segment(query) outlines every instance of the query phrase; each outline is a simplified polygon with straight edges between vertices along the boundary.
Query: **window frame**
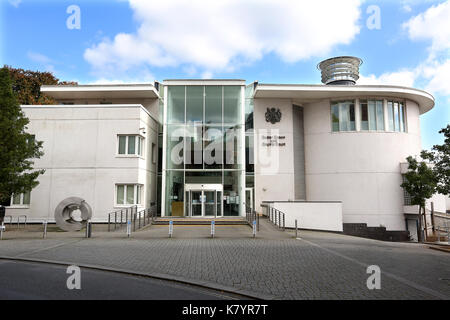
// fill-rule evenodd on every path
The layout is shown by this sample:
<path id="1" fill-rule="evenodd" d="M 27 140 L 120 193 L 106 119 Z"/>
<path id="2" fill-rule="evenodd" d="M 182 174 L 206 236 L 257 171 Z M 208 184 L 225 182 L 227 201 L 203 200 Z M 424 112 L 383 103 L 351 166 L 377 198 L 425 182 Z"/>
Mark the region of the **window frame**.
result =
<path id="1" fill-rule="evenodd" d="M 386 131 L 384 123 L 384 99 L 374 98 L 366 98 L 362 99 L 359 99 L 359 110 L 360 112 L 359 117 L 360 131 L 367 132 L 381 132 Z M 362 112 L 363 104 L 365 104 L 367 111 L 367 129 L 362 129 Z M 381 102 L 382 112 L 381 122 L 378 114 L 377 102 Z M 369 102 L 373 102 L 373 114 L 371 113 L 370 106 Z M 371 129 L 371 122 L 372 120 L 375 127 L 375 129 Z M 379 124 L 381 124 L 382 128 L 379 128 Z M 372 119 L 373 115 L 376 119 Z"/>
<path id="2" fill-rule="evenodd" d="M 386 105 L 388 116 L 388 127 L 385 131 L 400 133 L 407 133 L 408 131 L 407 118 L 407 114 L 406 101 L 399 99 L 387 99 L 387 103 Z M 392 113 L 392 120 L 391 122 L 390 115 L 390 110 Z M 396 115 L 396 110 L 397 112 L 397 118 Z M 397 111 L 396 109 L 395 105 L 397 107 Z M 392 124 L 392 129 L 390 128 Z"/>
<path id="3" fill-rule="evenodd" d="M 357 125 L 356 125 L 358 120 L 356 116 L 356 100 L 354 99 L 343 99 L 341 100 L 330 100 L 330 107 L 329 111 L 331 128 L 331 133 L 338 133 L 347 132 L 345 133 L 353 132 L 357 132 Z M 350 128 L 349 130 L 342 130 L 341 115 L 342 104 L 347 102 L 350 102 L 348 110 L 350 117 L 351 115 L 351 105 L 353 105 L 353 113 L 354 117 L 353 124 L 354 122 L 354 127 L 352 130 L 351 122 L 352 124 L 351 118 L 349 118 L 349 122 L 348 124 Z M 333 111 L 333 106 L 337 106 L 338 114 L 338 130 L 336 131 L 333 130 L 333 117 L 332 119 Z"/>
<path id="4" fill-rule="evenodd" d="M 25 204 L 24 205 L 24 201 L 25 193 L 19 193 L 20 199 L 19 204 L 14 204 L 14 199 L 15 195 L 13 194 L 10 199 L 10 208 L 29 208 L 31 204 L 31 191 L 25 192 L 29 194 L 29 203 Z"/>
<path id="5" fill-rule="evenodd" d="M 137 134 L 117 134 L 116 145 L 116 157 L 137 157 L 144 158 L 145 138 L 144 136 Z M 134 137 L 135 141 L 135 146 L 134 144 L 135 152 L 133 153 L 128 153 L 128 151 L 129 141 L 130 137 Z M 120 153 L 120 137 L 125 137 L 125 153 Z"/>
<path id="6" fill-rule="evenodd" d="M 144 186 L 143 184 L 133 183 L 116 183 L 114 189 L 114 207 L 118 207 L 120 208 L 134 206 L 142 206 L 143 200 L 143 196 Z M 127 203 L 127 196 L 128 186 L 133 186 L 133 203 Z M 123 193 L 123 197 L 124 203 L 118 203 L 118 189 L 119 185 L 124 187 Z"/>

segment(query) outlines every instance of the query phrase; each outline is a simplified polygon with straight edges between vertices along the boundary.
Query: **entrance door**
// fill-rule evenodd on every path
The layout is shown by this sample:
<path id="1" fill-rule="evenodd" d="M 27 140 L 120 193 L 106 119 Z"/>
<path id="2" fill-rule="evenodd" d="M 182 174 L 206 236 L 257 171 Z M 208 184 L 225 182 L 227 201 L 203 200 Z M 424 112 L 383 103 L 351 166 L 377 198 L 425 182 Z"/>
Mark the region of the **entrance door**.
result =
<path id="1" fill-rule="evenodd" d="M 185 216 L 198 217 L 221 217 L 223 212 L 222 203 L 222 185 L 191 185 L 185 184 L 185 190 L 186 194 L 185 198 L 188 204 L 185 208 Z"/>
<path id="2" fill-rule="evenodd" d="M 190 204 L 191 210 L 191 215 L 194 216 L 200 216 L 204 215 L 202 214 L 203 208 L 202 210 L 203 204 L 202 206 L 203 200 L 202 191 L 191 191 L 191 196 L 189 197 L 191 200 L 191 206 Z"/>
<path id="3" fill-rule="evenodd" d="M 216 211 L 216 201 L 217 203 L 216 196 L 216 192 L 214 191 L 205 191 L 207 190 L 203 191 L 204 198 L 205 200 L 203 204 L 204 204 L 204 216 L 215 216 L 216 214 L 215 209 Z"/>

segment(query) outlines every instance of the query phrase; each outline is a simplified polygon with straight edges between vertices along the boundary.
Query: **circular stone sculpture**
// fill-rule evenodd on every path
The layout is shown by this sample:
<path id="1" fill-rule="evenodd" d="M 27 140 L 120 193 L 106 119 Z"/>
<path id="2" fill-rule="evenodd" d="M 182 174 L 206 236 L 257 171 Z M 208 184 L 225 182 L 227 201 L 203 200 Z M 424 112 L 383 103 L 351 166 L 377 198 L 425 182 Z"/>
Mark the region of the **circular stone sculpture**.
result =
<path id="1" fill-rule="evenodd" d="M 86 224 L 87 220 L 92 217 L 92 210 L 86 201 L 80 198 L 76 197 L 69 197 L 59 203 L 55 210 L 55 219 L 56 223 L 62 230 L 67 231 L 80 231 Z M 81 214 L 81 221 L 75 220 L 72 215 L 75 210 L 80 210 Z"/>

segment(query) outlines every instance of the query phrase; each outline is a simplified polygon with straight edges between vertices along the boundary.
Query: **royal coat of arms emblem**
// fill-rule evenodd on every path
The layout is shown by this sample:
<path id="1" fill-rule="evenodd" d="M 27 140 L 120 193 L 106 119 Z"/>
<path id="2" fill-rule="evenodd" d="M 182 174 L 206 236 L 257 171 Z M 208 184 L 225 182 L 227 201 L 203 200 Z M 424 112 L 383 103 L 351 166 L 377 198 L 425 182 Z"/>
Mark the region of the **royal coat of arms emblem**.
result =
<path id="1" fill-rule="evenodd" d="M 272 108 L 267 108 L 267 110 L 265 114 L 266 122 L 271 122 L 269 123 L 274 124 L 281 121 L 281 117 L 282 115 L 280 109 Z"/>

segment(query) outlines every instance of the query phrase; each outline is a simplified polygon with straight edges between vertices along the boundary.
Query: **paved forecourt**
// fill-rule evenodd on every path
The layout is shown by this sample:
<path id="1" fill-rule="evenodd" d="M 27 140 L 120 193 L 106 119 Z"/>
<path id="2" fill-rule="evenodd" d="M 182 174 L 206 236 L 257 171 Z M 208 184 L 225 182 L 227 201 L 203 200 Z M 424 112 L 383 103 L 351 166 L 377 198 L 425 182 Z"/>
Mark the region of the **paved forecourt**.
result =
<path id="1" fill-rule="evenodd" d="M 266 299 L 450 299 L 450 257 L 447 253 L 431 250 L 421 244 L 403 243 L 391 243 L 321 232 L 300 231 L 300 239 L 295 239 L 293 231 L 280 231 L 262 218 L 260 231 L 254 240 L 250 227 L 244 226 L 216 226 L 215 239 L 210 238 L 210 226 L 175 226 L 173 238 L 168 239 L 168 226 L 151 226 L 132 234 L 131 238 L 126 237 L 125 229 L 111 233 L 94 229 L 93 238 L 85 239 L 82 232 L 76 233 L 50 232 L 46 239 L 39 239 L 39 231 L 19 232 L 8 231 L 0 244 L 0 257 L 54 261 L 82 266 L 91 266 L 181 281 Z M 369 276 L 366 269 L 370 265 L 378 265 L 381 270 L 381 290 L 369 290 L 366 283 Z"/>

